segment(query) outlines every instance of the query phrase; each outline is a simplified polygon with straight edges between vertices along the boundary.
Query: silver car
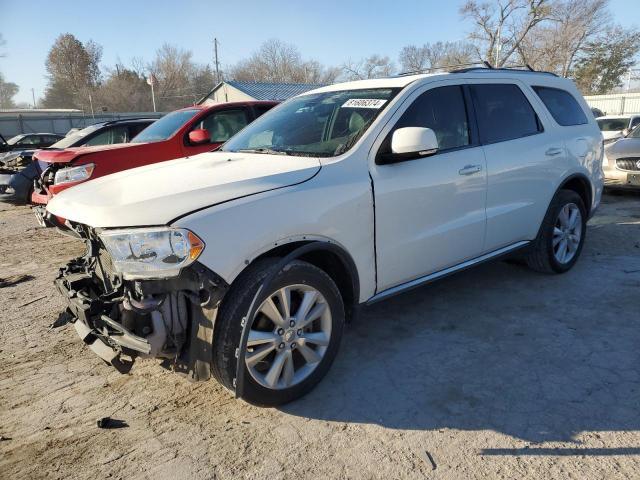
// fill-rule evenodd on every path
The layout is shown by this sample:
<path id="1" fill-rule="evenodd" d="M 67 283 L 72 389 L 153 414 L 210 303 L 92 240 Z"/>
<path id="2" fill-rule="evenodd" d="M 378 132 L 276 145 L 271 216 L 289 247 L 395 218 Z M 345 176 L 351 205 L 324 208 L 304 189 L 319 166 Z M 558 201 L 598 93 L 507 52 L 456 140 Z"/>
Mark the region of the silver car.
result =
<path id="1" fill-rule="evenodd" d="M 603 169 L 605 177 L 605 187 L 614 188 L 631 188 L 640 189 L 640 126 L 638 126 L 624 137 L 605 148 L 605 154 L 603 160 Z"/>

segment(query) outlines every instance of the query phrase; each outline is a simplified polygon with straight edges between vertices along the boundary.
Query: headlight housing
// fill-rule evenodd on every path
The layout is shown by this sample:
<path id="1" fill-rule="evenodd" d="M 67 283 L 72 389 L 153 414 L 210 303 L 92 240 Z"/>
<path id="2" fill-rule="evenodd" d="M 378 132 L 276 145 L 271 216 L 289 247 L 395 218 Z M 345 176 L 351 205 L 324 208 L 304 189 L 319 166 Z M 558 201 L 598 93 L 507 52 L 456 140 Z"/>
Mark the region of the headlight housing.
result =
<path id="1" fill-rule="evenodd" d="M 199 256 L 205 246 L 204 242 L 188 229 L 165 227 L 156 227 L 154 228 L 141 228 L 121 230 L 110 230 L 102 231 L 99 236 L 112 258 L 113 265 L 116 271 L 122 274 L 124 278 L 129 280 L 174 277 L 179 275 L 181 269 L 193 263 Z"/>
<path id="2" fill-rule="evenodd" d="M 80 166 L 61 169 L 55 173 L 54 182 L 55 185 L 65 184 L 79 182 L 89 179 L 94 171 L 95 165 L 93 164 L 85 164 Z"/>

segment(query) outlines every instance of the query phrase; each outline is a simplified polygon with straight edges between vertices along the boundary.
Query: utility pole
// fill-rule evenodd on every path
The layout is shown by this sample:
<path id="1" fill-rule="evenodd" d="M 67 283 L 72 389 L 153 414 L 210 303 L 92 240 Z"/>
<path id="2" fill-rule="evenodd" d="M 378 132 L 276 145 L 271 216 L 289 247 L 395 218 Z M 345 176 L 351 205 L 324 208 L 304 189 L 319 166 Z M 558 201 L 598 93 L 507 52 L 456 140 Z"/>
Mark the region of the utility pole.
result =
<path id="1" fill-rule="evenodd" d="M 33 89 L 32 87 L 31 92 L 32 90 L 33 107 L 35 110 L 37 107 L 35 97 L 34 87 Z"/>
<path id="2" fill-rule="evenodd" d="M 215 62 L 216 80 L 219 85 L 220 82 L 219 61 L 218 58 L 218 42 L 217 38 L 214 38 L 214 56 Z"/>

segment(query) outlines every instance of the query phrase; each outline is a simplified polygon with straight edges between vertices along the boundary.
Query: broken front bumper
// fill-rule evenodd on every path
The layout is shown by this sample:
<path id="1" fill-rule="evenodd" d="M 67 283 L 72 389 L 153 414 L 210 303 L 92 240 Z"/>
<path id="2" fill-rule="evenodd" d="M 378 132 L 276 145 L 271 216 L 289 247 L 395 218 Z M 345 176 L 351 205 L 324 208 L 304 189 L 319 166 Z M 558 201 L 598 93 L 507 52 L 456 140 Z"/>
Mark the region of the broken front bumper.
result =
<path id="1" fill-rule="evenodd" d="M 82 257 L 72 261 L 59 272 L 54 284 L 67 302 L 66 312 L 77 333 L 87 346 L 104 361 L 122 373 L 129 372 L 137 357 L 161 358 L 165 360 L 165 364 L 195 380 L 203 380 L 210 377 L 211 349 L 213 334 L 213 325 L 218 305 L 228 286 L 223 280 L 200 264 L 196 263 L 184 269 L 178 277 L 164 280 L 151 280 L 130 282 L 119 279 L 99 257 Z"/>

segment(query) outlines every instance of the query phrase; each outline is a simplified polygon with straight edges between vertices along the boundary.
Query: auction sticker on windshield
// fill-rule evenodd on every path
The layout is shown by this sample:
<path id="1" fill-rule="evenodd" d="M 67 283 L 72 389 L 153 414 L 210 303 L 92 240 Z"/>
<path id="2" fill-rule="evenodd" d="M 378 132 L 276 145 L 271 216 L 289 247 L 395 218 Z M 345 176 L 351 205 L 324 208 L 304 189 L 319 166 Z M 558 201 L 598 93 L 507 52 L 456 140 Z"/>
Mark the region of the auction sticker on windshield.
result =
<path id="1" fill-rule="evenodd" d="M 387 101 L 383 99 L 348 99 L 342 106 L 342 108 L 365 108 L 378 109 L 382 107 Z"/>

